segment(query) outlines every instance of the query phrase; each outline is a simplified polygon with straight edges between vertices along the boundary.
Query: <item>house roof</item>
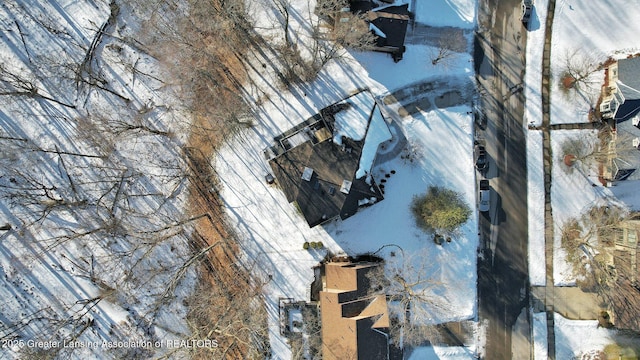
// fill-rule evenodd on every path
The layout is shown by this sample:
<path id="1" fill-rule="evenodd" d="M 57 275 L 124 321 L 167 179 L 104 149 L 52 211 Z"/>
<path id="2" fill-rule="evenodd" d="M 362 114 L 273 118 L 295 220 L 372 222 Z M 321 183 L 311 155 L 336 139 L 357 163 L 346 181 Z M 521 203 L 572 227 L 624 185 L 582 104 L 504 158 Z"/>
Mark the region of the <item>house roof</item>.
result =
<path id="1" fill-rule="evenodd" d="M 354 13 L 365 13 L 368 11 L 373 9 L 376 5 L 370 0 L 350 0 L 350 10 Z"/>
<path id="2" fill-rule="evenodd" d="M 388 334 L 389 320 L 385 295 L 369 295 L 369 281 L 367 274 L 381 264 L 379 263 L 325 263 L 325 286 L 320 295 L 320 301 L 322 321 L 323 359 L 383 359 L 388 357 Z"/>
<path id="3" fill-rule="evenodd" d="M 637 114 L 640 110 L 640 57 L 634 57 L 632 58 L 622 59 L 618 60 L 618 74 L 617 87 L 624 97 L 624 102 L 622 102 L 616 112 L 615 118 L 618 120 L 625 120 Z"/>
<path id="4" fill-rule="evenodd" d="M 619 276 L 617 280 L 616 288 L 610 291 L 618 291 L 612 304 L 615 315 L 615 323 L 617 328 L 624 329 L 630 329 L 636 331 L 640 331 L 640 303 L 624 301 L 622 298 L 632 297 L 639 292 L 634 286 L 632 281 L 629 276 Z M 633 258 L 629 251 L 620 250 L 616 250 L 616 254 L 614 258 L 616 259 L 616 268 L 628 272 L 632 267 Z M 640 257 L 636 257 L 636 262 L 635 266 L 636 270 L 636 280 L 639 274 L 638 272 L 640 261 Z"/>
<path id="5" fill-rule="evenodd" d="M 380 47 L 393 47 L 401 49 L 404 45 L 404 44 L 409 18 L 408 4 L 403 5 L 387 6 L 375 9 L 367 13 L 367 18 L 370 23 L 375 26 L 376 30 L 382 32 L 385 36 L 376 36 L 376 45 Z"/>
<path id="6" fill-rule="evenodd" d="M 617 157 L 614 161 L 618 169 L 622 170 L 633 169 L 640 169 L 640 151 L 638 147 L 634 147 L 634 141 L 640 141 L 640 113 L 635 116 L 618 122 L 616 126 L 617 135 L 616 144 L 616 151 Z M 625 179 L 629 181 L 636 180 L 640 180 L 640 172 L 636 171 Z"/>
<path id="7" fill-rule="evenodd" d="M 316 122 L 307 121 L 304 127 L 277 137 L 287 150 L 280 151 L 269 163 L 278 182 L 289 202 L 295 202 L 308 224 L 312 227 L 339 216 L 343 219 L 355 214 L 360 204 L 382 200 L 383 196 L 374 182 L 361 174 L 369 171 L 378 146 L 386 137 L 377 137 L 370 139 L 368 132 L 373 113 L 379 113 L 369 92 L 362 92 L 321 110 L 322 116 L 315 116 Z M 375 128 L 378 132 L 381 124 L 376 123 Z M 382 120 L 384 128 L 386 123 Z"/>

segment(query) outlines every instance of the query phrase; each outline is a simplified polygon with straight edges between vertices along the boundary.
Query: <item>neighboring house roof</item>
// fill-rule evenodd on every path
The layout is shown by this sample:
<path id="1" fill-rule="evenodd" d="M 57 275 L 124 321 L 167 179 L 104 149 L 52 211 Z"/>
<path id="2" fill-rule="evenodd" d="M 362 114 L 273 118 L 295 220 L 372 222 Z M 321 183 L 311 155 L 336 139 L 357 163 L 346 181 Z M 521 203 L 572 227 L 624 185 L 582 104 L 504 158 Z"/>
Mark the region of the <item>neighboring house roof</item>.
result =
<path id="1" fill-rule="evenodd" d="M 380 47 L 391 47 L 401 49 L 404 47 L 405 36 L 409 20 L 408 4 L 396 6 L 387 6 L 375 9 L 374 9 L 367 14 L 368 21 L 381 31 L 386 36 L 377 36 L 376 41 L 376 45 Z"/>
<path id="2" fill-rule="evenodd" d="M 365 13 L 375 8 L 376 6 L 377 5 L 370 0 L 350 0 L 350 4 L 349 5 L 351 12 L 356 13 Z"/>
<path id="3" fill-rule="evenodd" d="M 637 297 L 638 291 L 634 282 L 629 276 L 619 276 L 617 280 L 616 287 L 610 290 L 622 292 L 618 296 L 614 296 L 617 300 L 612 305 L 615 317 L 615 326 L 620 329 L 627 329 L 640 332 L 640 304 L 635 301 L 629 302 L 621 298 L 630 298 Z M 636 268 L 635 281 L 637 281 L 638 274 L 637 269 L 640 269 L 640 257 L 636 248 L 635 254 L 622 250 L 616 250 L 616 268 L 619 270 Z"/>
<path id="4" fill-rule="evenodd" d="M 632 58 L 622 59 L 618 60 L 618 80 L 616 81 L 616 85 L 623 97 L 623 100 L 616 111 L 615 115 L 615 119 L 620 121 L 628 119 L 640 112 L 640 57 L 634 57 Z"/>
<path id="5" fill-rule="evenodd" d="M 637 297 L 640 293 L 636 287 L 640 278 L 640 213 L 635 212 L 631 214 L 629 218 L 621 222 L 614 233 L 610 235 L 615 239 L 610 243 L 615 243 L 614 254 L 613 258 L 617 276 L 616 283 L 616 287 L 612 288 L 608 291 L 617 292 L 609 294 L 612 301 L 611 305 L 613 309 L 615 317 L 614 321 L 617 328 L 624 329 L 630 329 L 636 331 L 640 331 L 640 303 L 635 302 L 629 303 L 627 298 Z"/>
<path id="6" fill-rule="evenodd" d="M 355 214 L 359 206 L 374 203 L 383 199 L 381 192 L 369 174 L 379 145 L 383 142 L 391 139 L 391 133 L 370 92 L 364 91 L 326 108 L 300 126 L 276 138 L 281 145 L 280 149 L 271 150 L 275 155 L 269 162 L 274 174 L 288 201 L 295 202 L 308 224 L 312 227 L 339 216 L 344 219 Z"/>
<path id="7" fill-rule="evenodd" d="M 616 153 L 624 165 L 619 168 L 640 168 L 640 151 L 638 146 L 640 145 L 640 114 L 619 122 L 616 126 Z"/>
<path id="8" fill-rule="evenodd" d="M 395 5 L 387 5 L 376 7 L 378 5 L 374 1 L 351 0 L 349 4 L 351 12 L 355 14 L 365 14 L 365 19 L 369 24 L 369 28 L 375 36 L 375 45 L 372 50 L 390 53 L 393 55 L 394 61 L 400 61 L 405 50 L 404 44 L 407 29 L 410 18 L 410 13 L 408 9 L 409 4 Z"/>
<path id="9" fill-rule="evenodd" d="M 370 284 L 367 274 L 381 264 L 364 262 L 360 263 L 334 262 L 325 264 L 325 287 L 320 293 L 321 318 L 322 324 L 323 359 L 387 359 L 389 355 L 389 342 L 388 337 L 389 319 L 385 295 L 369 295 Z"/>

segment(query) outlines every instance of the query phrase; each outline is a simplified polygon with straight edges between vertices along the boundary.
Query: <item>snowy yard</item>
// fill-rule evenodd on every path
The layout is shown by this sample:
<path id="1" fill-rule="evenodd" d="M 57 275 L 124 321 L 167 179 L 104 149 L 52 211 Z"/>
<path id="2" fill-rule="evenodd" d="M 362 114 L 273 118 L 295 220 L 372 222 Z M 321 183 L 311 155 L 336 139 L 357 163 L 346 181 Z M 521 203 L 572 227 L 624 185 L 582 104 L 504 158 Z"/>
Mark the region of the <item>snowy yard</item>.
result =
<path id="1" fill-rule="evenodd" d="M 640 9 L 635 6 L 628 6 L 630 2 L 623 0 L 608 0 L 591 3 L 569 0 L 556 1 L 555 15 L 553 26 L 551 73 L 552 84 L 551 123 L 565 123 L 588 122 L 588 115 L 590 107 L 596 104 L 604 77 L 604 71 L 595 71 L 588 79 L 588 84 L 580 94 L 570 91 L 566 96 L 560 89 L 560 83 L 563 73 L 567 68 L 567 62 L 578 63 L 587 62 L 594 69 L 608 57 L 620 58 L 630 54 L 637 53 L 640 49 L 640 40 L 637 35 L 639 29 L 636 20 L 640 14 Z"/>
<path id="2" fill-rule="evenodd" d="M 637 30 L 618 18 L 618 11 L 612 10 L 627 6 L 623 0 L 610 0 L 588 5 L 568 0 L 557 2 L 553 28 L 552 50 L 551 123 L 588 122 L 587 114 L 590 105 L 595 105 L 593 94 L 597 94 L 604 79 L 602 70 L 593 74 L 590 87 L 596 92 L 577 97 L 573 91 L 566 93 L 560 90 L 559 80 L 566 67 L 567 54 L 582 49 L 577 56 L 589 56 L 600 62 L 610 55 L 618 58 L 640 50 L 640 41 L 633 35 Z M 575 280 L 564 262 L 563 250 L 559 248 L 559 232 L 561 225 L 569 218 L 576 217 L 598 198 L 612 197 L 612 192 L 601 187 L 592 188 L 591 183 L 598 183 L 593 172 L 585 175 L 579 171 L 568 173 L 562 169 L 561 158 L 556 155 L 553 160 L 553 175 L 552 202 L 554 214 L 556 246 L 555 269 L 556 284 L 572 284 Z M 527 100 L 525 114 L 528 123 L 541 124 L 541 89 L 542 53 L 547 7 L 547 0 L 535 1 L 536 20 L 529 29 L 527 43 L 527 65 L 525 95 Z M 529 182 L 529 219 L 530 250 L 538 255 L 543 248 L 542 223 L 543 201 L 541 183 L 543 179 L 539 170 L 542 165 L 541 144 L 535 142 L 531 133 L 528 141 Z M 595 132 L 586 130 L 572 132 L 552 131 L 553 154 L 559 154 L 562 142 L 569 138 L 590 138 L 595 141 Z M 544 257 L 535 257 L 530 255 L 530 276 L 532 284 L 542 284 L 544 267 Z M 632 8 L 620 15 L 627 19 L 635 18 L 640 14 L 640 10 Z"/>
<path id="3" fill-rule="evenodd" d="M 472 144 L 470 106 L 460 106 L 419 113 L 402 121 L 401 125 L 411 147 L 405 159 L 397 158 L 374 167 L 374 176 L 379 179 L 389 175 L 385 184 L 385 199 L 345 220 L 310 229 L 295 207 L 287 202 L 281 190 L 264 182 L 267 165 L 261 153 L 255 151 L 270 144 L 266 134 L 277 132 L 265 127 L 252 134 L 246 134 L 230 143 L 220 151 L 215 162 L 224 188 L 222 195 L 228 209 L 230 218 L 242 239 L 242 245 L 248 261 L 257 261 L 262 272 L 273 279 L 266 288 L 272 333 L 277 329 L 277 299 L 282 296 L 305 300 L 309 299 L 309 287 L 313 279 L 311 268 L 321 260 L 326 252 L 318 250 L 302 250 L 303 242 L 320 241 L 333 253 L 354 255 L 374 252 L 386 245 L 393 245 L 380 254 L 388 258 L 390 251 L 395 251 L 397 256 L 420 253 L 420 257 L 410 256 L 416 268 L 427 265 L 428 273 L 424 274 L 440 285 L 429 290 L 445 307 L 432 309 L 433 317 L 428 322 L 437 322 L 467 319 L 475 315 L 476 250 L 478 245 L 476 217 L 467 222 L 452 242 L 438 247 L 428 235 L 417 227 L 410 211 L 410 204 L 414 195 L 425 193 L 428 185 L 443 185 L 463 193 L 465 201 L 473 208 L 475 200 L 471 152 Z M 274 352 L 285 351 L 276 347 Z"/>
<path id="4" fill-rule="evenodd" d="M 476 313 L 476 253 L 478 244 L 476 211 L 450 243 L 437 246 L 430 236 L 417 227 L 410 211 L 410 204 L 414 195 L 425 193 L 428 185 L 441 185 L 462 193 L 464 201 L 474 210 L 475 206 L 475 187 L 472 157 L 472 122 L 470 102 L 442 109 L 435 107 L 436 98 L 453 88 L 468 96 L 473 74 L 470 54 L 458 54 L 445 66 L 433 66 L 428 58 L 435 50 L 427 46 L 409 45 L 402 61 L 395 64 L 388 55 L 368 52 L 348 54 L 351 60 L 328 64 L 315 82 L 292 89 L 290 93 L 269 95 L 269 101 L 260 107 L 257 125 L 226 143 L 214 161 L 223 189 L 221 193 L 231 222 L 241 239 L 241 246 L 247 262 L 256 263 L 262 277 L 271 279 L 265 289 L 273 354 L 278 358 L 290 358 L 288 345 L 278 332 L 278 297 L 291 297 L 298 300 L 309 300 L 310 285 L 313 280 L 312 266 L 316 265 L 327 253 L 355 255 L 375 252 L 384 247 L 378 254 L 394 262 L 408 260 L 403 266 L 423 270 L 422 277 L 429 280 L 424 291 L 434 297 L 433 309 L 426 309 L 431 315 L 422 319 L 429 324 L 473 318 Z M 392 134 L 402 131 L 407 137 L 407 147 L 393 150 L 399 152 L 396 157 L 380 155 L 372 171 L 377 180 L 386 178 L 384 200 L 359 212 L 348 219 L 310 228 L 294 205 L 288 203 L 281 189 L 265 183 L 264 176 L 271 170 L 261 151 L 271 144 L 274 136 L 287 130 L 310 117 L 322 108 L 364 88 L 381 97 L 410 85 L 430 81 L 445 82 L 451 86 L 420 95 L 430 100 L 431 106 L 404 118 L 393 115 L 397 126 L 391 126 Z M 446 8 L 451 14 L 447 25 L 470 28 L 475 20 L 475 2 L 444 2 L 427 5 L 419 3 L 417 18 L 427 23 L 433 21 L 426 15 L 435 8 Z M 327 250 L 303 250 L 303 242 L 321 241 Z M 300 13 L 304 13 L 305 2 L 300 2 Z"/>
<path id="5" fill-rule="evenodd" d="M 551 53 L 551 124 L 589 122 L 588 114 L 591 107 L 595 106 L 604 77 L 603 71 L 594 71 L 588 78 L 581 92 L 561 90 L 560 82 L 569 62 L 591 65 L 600 63 L 608 57 L 621 58 L 628 54 L 637 53 L 640 48 L 640 41 L 636 35 L 639 29 L 635 20 L 640 16 L 640 8 L 631 6 L 625 0 L 611 0 L 589 3 L 567 0 L 556 1 Z M 573 285 L 576 280 L 571 267 L 565 261 L 565 252 L 560 246 L 561 227 L 568 219 L 578 217 L 592 205 L 616 201 L 614 193 L 629 195 L 630 184 L 620 184 L 621 188 L 603 188 L 598 181 L 596 169 L 590 164 L 581 164 L 570 170 L 562 162 L 562 144 L 567 141 L 583 141 L 586 148 L 597 141 L 597 134 L 590 130 L 552 130 L 551 137 L 553 158 L 551 198 L 554 220 L 554 280 L 557 285 Z M 527 147 L 529 180 L 528 198 L 529 216 L 529 258 L 530 280 L 532 285 L 544 285 L 544 211 L 541 142 L 542 138 L 537 130 L 529 130 Z M 525 114 L 526 122 L 536 126 L 542 124 L 541 84 L 544 37 L 548 0 L 536 0 L 535 5 L 535 15 L 527 33 L 527 64 L 525 86 L 526 105 Z M 556 358 L 569 358 L 602 348 L 611 341 L 605 330 L 597 329 L 593 322 L 573 322 L 556 316 Z M 535 358 L 546 358 L 546 322 L 543 314 L 534 314 Z"/>
<path id="6" fill-rule="evenodd" d="M 72 339 L 82 344 L 98 344 L 95 348 L 52 349 L 15 343 L 11 348 L 2 350 L 2 358 L 23 358 L 47 351 L 47 355 L 74 358 L 95 358 L 106 353 L 123 358 L 167 351 L 149 344 L 157 340 L 182 339 L 189 336 L 184 302 L 196 284 L 196 272 L 191 268 L 182 273 L 178 270 L 192 254 L 187 242 L 189 228 L 178 225 L 186 214 L 185 169 L 178 152 L 186 137 L 187 117 L 181 104 L 170 93 L 163 91 L 158 61 L 128 40 L 137 33 L 128 7 L 111 7 L 105 1 L 9 2 L 0 5 L 0 86 L 0 134 L 2 141 L 0 180 L 0 224 L 12 226 L 0 232 L 0 336 L 3 340 L 60 342 Z M 146 345 L 106 350 L 100 345 L 104 342 L 139 342 Z M 129 22 L 132 26 L 116 26 L 116 21 Z"/>

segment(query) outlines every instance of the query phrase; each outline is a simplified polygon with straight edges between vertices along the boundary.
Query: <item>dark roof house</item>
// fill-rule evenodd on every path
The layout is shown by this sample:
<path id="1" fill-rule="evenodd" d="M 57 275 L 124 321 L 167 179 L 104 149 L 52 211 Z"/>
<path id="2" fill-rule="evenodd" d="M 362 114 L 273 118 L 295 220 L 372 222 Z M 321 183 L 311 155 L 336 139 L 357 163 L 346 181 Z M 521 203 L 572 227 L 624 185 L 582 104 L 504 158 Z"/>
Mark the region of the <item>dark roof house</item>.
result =
<path id="1" fill-rule="evenodd" d="M 603 118 L 608 119 L 614 119 L 619 122 L 627 120 L 640 112 L 640 56 L 612 61 L 605 69 L 605 84 L 603 87 L 603 94 L 600 109 Z"/>
<path id="2" fill-rule="evenodd" d="M 366 90 L 320 110 L 318 114 L 290 130 L 274 138 L 276 144 L 265 151 L 269 164 L 278 183 L 289 202 L 295 203 L 310 227 L 318 225 L 337 217 L 345 219 L 355 214 L 359 207 L 373 204 L 383 199 L 382 193 L 372 177 L 371 170 L 379 145 L 384 142 L 391 140 L 391 133 L 372 95 Z"/>
<path id="3" fill-rule="evenodd" d="M 376 45 L 375 50 L 391 53 L 396 62 L 402 59 L 405 49 L 404 45 L 406 32 L 409 20 L 408 4 L 402 5 L 381 7 L 368 12 L 366 17 L 370 24 L 370 28 L 376 36 Z"/>
<path id="4" fill-rule="evenodd" d="M 405 51 L 404 43 L 407 29 L 410 19 L 410 13 L 408 9 L 408 4 L 396 5 L 388 5 L 378 6 L 378 3 L 371 0 L 351 0 L 349 3 L 349 11 L 353 14 L 364 14 L 364 20 L 368 23 L 369 29 L 373 34 L 375 38 L 375 42 L 372 50 L 391 54 L 396 63 L 401 60 Z M 345 16 L 343 12 L 337 19 L 338 23 L 346 20 Z"/>
<path id="5" fill-rule="evenodd" d="M 369 293 L 370 284 L 367 274 L 381 264 L 378 263 L 361 262 L 357 263 L 343 262 L 331 262 L 325 264 L 325 284 L 320 294 L 320 301 L 322 332 L 322 351 L 323 359 L 389 359 L 389 319 L 385 295 L 373 295 Z"/>
<path id="6" fill-rule="evenodd" d="M 605 64 L 605 77 L 601 95 L 602 99 L 599 106 L 601 117 L 609 122 L 614 130 L 610 148 L 615 150 L 608 155 L 602 177 L 608 181 L 633 180 L 640 180 L 640 174 L 636 171 L 640 166 L 640 56 L 616 60 L 610 59 Z"/>

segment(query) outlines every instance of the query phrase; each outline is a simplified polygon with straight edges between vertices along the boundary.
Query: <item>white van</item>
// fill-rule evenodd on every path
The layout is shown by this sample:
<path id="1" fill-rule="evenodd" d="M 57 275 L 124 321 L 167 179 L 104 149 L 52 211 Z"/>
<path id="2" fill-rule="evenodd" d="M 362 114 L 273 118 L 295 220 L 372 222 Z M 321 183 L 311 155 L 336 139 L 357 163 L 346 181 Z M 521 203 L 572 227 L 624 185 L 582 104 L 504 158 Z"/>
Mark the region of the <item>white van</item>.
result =
<path id="1" fill-rule="evenodd" d="M 478 202 L 478 210 L 481 212 L 485 212 L 489 211 L 490 205 L 490 196 L 491 192 L 489 182 L 489 180 L 481 180 L 480 182 Z"/>

